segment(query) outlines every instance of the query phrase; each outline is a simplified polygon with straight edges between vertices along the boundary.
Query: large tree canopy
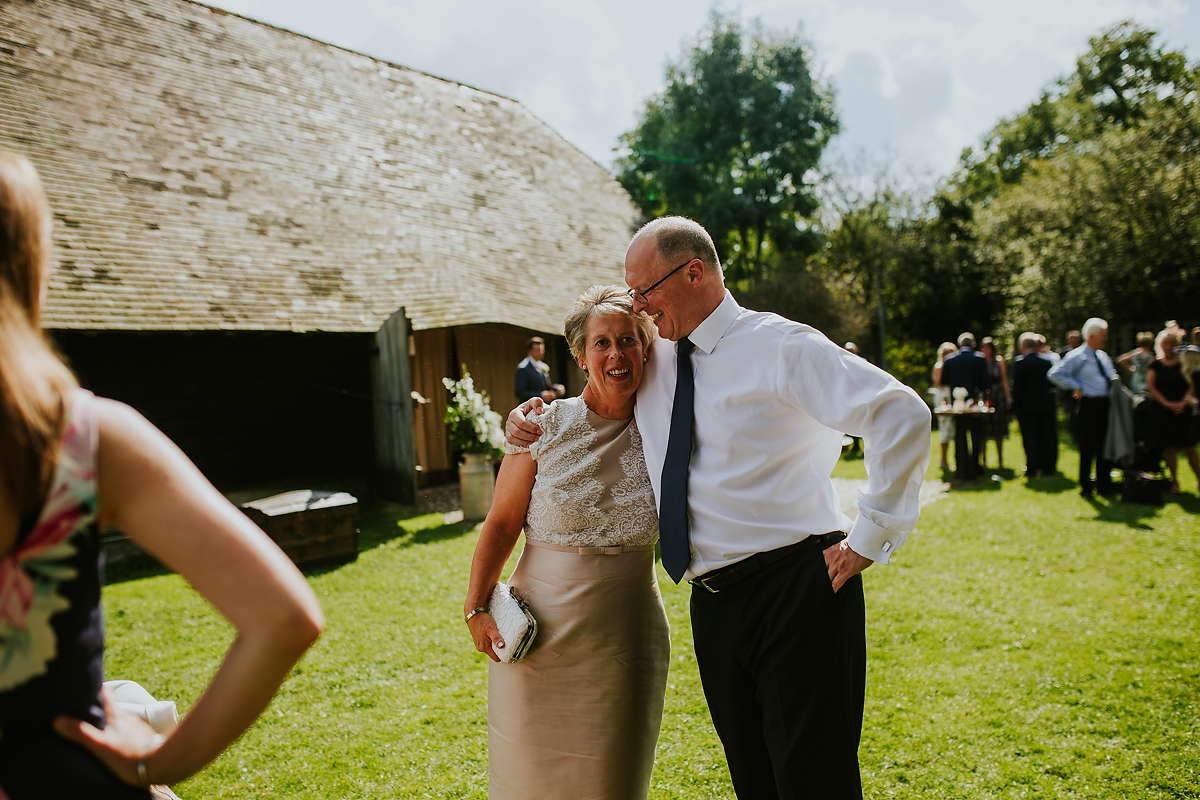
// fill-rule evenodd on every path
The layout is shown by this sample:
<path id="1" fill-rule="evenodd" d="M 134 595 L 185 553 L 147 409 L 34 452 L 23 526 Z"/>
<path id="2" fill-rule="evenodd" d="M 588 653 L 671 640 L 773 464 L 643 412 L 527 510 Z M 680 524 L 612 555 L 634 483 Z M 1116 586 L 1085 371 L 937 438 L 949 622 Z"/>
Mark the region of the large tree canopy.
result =
<path id="1" fill-rule="evenodd" d="M 837 125 L 830 89 L 811 75 L 807 47 L 799 38 L 768 34 L 758 27 L 746 31 L 734 20 L 717 14 L 681 58 L 667 67 L 665 89 L 647 102 L 636 128 L 621 137 L 617 176 L 648 218 L 677 213 L 700 220 L 714 236 L 732 282 L 750 289 L 776 269 L 815 249 L 817 233 L 811 219 L 818 206 L 814 192 L 815 168 Z"/>
<path id="2" fill-rule="evenodd" d="M 1093 147 L 1066 152 L 1034 164 L 1025 178 L 980 212 L 977 223 L 980 260 L 995 266 L 993 273 L 1007 301 L 1006 320 L 1010 330 L 1030 328 L 1056 330 L 1077 327 L 1087 316 L 1100 315 L 1113 321 L 1152 322 L 1174 316 L 1194 319 L 1200 308 L 1200 107 L 1165 104 L 1146 108 L 1140 125 L 1111 128 L 1095 139 Z"/>
<path id="3" fill-rule="evenodd" d="M 1056 81 L 1023 111 L 998 123 L 927 202 L 901 191 L 882 192 L 841 210 L 839 222 L 829 233 L 823 257 L 831 270 L 853 276 L 864 302 L 883 305 L 872 326 L 877 353 L 885 328 L 890 342 L 917 342 L 928 348 L 964 329 L 1009 335 L 1028 328 L 1056 335 L 1094 315 L 1106 316 L 1121 330 L 1174 316 L 1192 320 L 1200 307 L 1200 225 L 1200 107 L 1198 69 L 1180 53 L 1164 49 L 1155 34 L 1126 21 L 1092 38 L 1070 74 Z"/>
<path id="4" fill-rule="evenodd" d="M 1182 53 L 1167 50 L 1158 43 L 1156 33 L 1124 21 L 1089 40 L 1089 48 L 1077 61 L 1073 72 L 1056 81 L 1023 111 L 996 124 L 979 147 L 966 150 L 961 157 L 960 168 L 948 183 L 947 194 L 971 204 L 983 203 L 997 196 L 1005 187 L 1018 183 L 1032 163 L 1079 147 L 1114 127 L 1123 128 L 1140 124 L 1154 108 L 1166 106 L 1178 108 L 1196 102 L 1197 73 Z"/>

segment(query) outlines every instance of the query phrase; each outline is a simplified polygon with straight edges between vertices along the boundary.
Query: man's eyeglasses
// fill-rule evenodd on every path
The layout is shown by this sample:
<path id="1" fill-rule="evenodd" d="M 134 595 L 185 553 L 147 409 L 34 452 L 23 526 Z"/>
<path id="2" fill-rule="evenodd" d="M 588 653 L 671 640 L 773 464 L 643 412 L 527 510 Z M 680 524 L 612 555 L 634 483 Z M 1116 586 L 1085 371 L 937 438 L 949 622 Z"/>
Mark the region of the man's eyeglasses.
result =
<path id="1" fill-rule="evenodd" d="M 646 296 L 674 274 L 684 267 L 692 263 L 696 258 L 692 257 L 671 270 L 665 275 L 650 286 L 643 290 L 630 289 L 625 293 L 635 301 L 644 304 L 648 304 Z"/>

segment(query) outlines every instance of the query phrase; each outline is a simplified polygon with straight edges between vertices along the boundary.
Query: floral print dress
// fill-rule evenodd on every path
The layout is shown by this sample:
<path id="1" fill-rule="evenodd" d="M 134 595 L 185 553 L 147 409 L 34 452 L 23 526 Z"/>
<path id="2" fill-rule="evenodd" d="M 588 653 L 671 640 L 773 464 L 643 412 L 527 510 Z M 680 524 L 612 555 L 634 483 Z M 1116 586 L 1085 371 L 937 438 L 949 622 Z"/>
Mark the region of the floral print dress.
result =
<path id="1" fill-rule="evenodd" d="M 102 798 L 150 797 L 146 790 L 125 785 L 88 753 L 58 736 L 50 726 L 55 717 L 64 713 L 103 727 L 104 721 L 100 700 L 104 638 L 100 598 L 103 564 L 97 525 L 96 464 L 98 437 L 93 395 L 78 389 L 71 397 L 53 479 L 44 506 L 34 519 L 23 520 L 15 545 L 0 561 L 0 798 L 79 796 Z"/>

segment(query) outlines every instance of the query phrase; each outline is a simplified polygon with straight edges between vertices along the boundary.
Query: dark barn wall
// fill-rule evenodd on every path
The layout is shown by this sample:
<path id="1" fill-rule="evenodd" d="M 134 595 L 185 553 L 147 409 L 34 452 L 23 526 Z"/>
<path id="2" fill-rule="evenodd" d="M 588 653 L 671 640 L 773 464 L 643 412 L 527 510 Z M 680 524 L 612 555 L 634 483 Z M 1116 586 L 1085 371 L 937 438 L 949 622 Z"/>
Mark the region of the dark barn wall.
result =
<path id="1" fill-rule="evenodd" d="M 374 465 L 370 366 L 374 345 L 372 334 L 248 332 L 98 332 L 54 331 L 50 333 L 84 385 L 97 394 L 130 403 L 171 437 L 220 488 L 227 489 L 291 480 L 326 481 L 369 475 Z"/>

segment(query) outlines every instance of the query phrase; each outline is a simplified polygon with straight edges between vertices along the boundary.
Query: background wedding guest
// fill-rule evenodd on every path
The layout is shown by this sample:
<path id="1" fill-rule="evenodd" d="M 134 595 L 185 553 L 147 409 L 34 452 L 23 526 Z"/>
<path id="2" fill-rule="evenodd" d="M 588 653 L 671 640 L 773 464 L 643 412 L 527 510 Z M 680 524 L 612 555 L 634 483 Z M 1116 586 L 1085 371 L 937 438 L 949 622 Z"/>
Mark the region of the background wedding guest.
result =
<path id="1" fill-rule="evenodd" d="M 1108 425 L 1110 383 L 1116 376 L 1113 363 L 1103 348 L 1107 338 L 1108 324 L 1101 318 L 1089 318 L 1082 328 L 1084 343 L 1070 352 L 1048 372 L 1048 377 L 1056 385 L 1070 393 L 1078 405 L 1077 428 L 1077 439 L 1080 455 L 1079 478 L 1081 496 L 1091 498 L 1096 491 L 1106 497 L 1116 492 L 1111 477 L 1112 465 L 1102 456 Z M 1095 465 L 1095 479 L 1091 477 Z"/>
<path id="2" fill-rule="evenodd" d="M 1177 320 L 1173 319 L 1164 322 L 1163 329 L 1159 331 L 1159 335 L 1166 333 L 1174 336 L 1178 343 L 1183 343 L 1187 335 L 1187 331 L 1183 328 Z"/>
<path id="3" fill-rule="evenodd" d="M 1059 354 L 1050 347 L 1046 338 L 1043 334 L 1037 333 L 1037 345 L 1038 353 L 1050 361 L 1051 364 L 1057 363 L 1061 358 Z"/>
<path id="4" fill-rule="evenodd" d="M 1200 482 L 1200 458 L 1197 453 L 1192 420 L 1196 394 L 1191 375 L 1185 373 L 1182 362 L 1176 350 L 1180 339 L 1174 334 L 1164 329 L 1155 339 L 1156 360 L 1149 365 L 1147 373 L 1147 393 L 1155 404 L 1153 419 L 1155 441 L 1161 446 L 1171 480 L 1171 491 L 1179 493 L 1178 456 L 1182 451 Z"/>
<path id="5" fill-rule="evenodd" d="M 975 349 L 976 340 L 972 332 L 964 332 L 957 338 L 958 352 L 944 360 L 940 383 L 950 389 L 952 399 L 954 387 L 966 388 L 968 401 L 973 403 L 986 397 L 991 385 L 991 377 L 987 361 Z M 982 473 L 981 460 L 984 441 L 981 417 L 973 415 L 956 416 L 954 429 L 955 455 L 955 469 L 957 477 L 964 480 L 974 479 Z"/>
<path id="6" fill-rule="evenodd" d="M 1136 395 L 1146 394 L 1147 367 L 1155 360 L 1155 338 L 1153 332 L 1138 332 L 1136 336 L 1136 347 L 1116 358 L 1117 365 L 1125 368 L 1129 373 L 1129 388 Z"/>
<path id="7" fill-rule="evenodd" d="M 1077 348 L 1083 343 L 1084 339 L 1080 330 L 1071 330 L 1066 332 L 1064 337 L 1065 343 L 1063 347 L 1059 348 L 1058 353 L 1061 358 L 1065 357 L 1068 353 Z"/>
<path id="8" fill-rule="evenodd" d="M 1044 338 L 1033 332 L 1024 332 L 1019 339 L 1020 355 L 1014 360 L 1012 388 L 1012 411 L 1017 416 L 1026 462 L 1026 478 L 1055 474 L 1057 470 L 1057 419 L 1054 388 L 1046 376 L 1054 363 L 1038 351 Z"/>
<path id="9" fill-rule="evenodd" d="M 545 355 L 545 340 L 536 336 L 528 339 L 526 356 L 517 365 L 514 377 L 514 392 L 519 403 L 534 397 L 539 397 L 550 403 L 558 396 L 554 391 L 549 378 L 550 368 L 543 360 Z"/>
<path id="10" fill-rule="evenodd" d="M 950 406 L 952 402 L 949 387 L 944 385 L 942 381 L 942 373 L 945 359 L 957 351 L 956 345 L 951 342 L 944 342 L 938 347 L 936 360 L 932 370 L 932 386 L 934 390 L 934 400 L 935 406 Z M 943 415 L 938 417 L 940 456 L 940 469 L 944 471 L 949 470 L 948 453 L 949 444 L 954 440 L 955 428 L 953 417 Z"/>
<path id="11" fill-rule="evenodd" d="M 1079 404 L 1077 399 L 1071 391 L 1059 390 L 1059 399 L 1065 414 L 1068 432 L 1077 448 L 1079 448 L 1079 422 L 1078 418 Z M 1065 345 L 1056 351 L 1060 361 L 1084 342 L 1079 330 L 1070 330 L 1065 335 Z"/>
<path id="12" fill-rule="evenodd" d="M 1190 379 L 1200 368 L 1200 346 L 1195 343 L 1189 344 L 1183 344 L 1181 339 L 1181 344 L 1176 348 L 1176 352 L 1182 363 L 1182 368 L 1184 376 Z M 1193 386 L 1195 386 L 1195 381 L 1191 380 Z M 1197 338 L 1194 334 L 1193 339 Z"/>
<path id="13" fill-rule="evenodd" d="M 857 455 L 861 453 L 862 444 L 861 437 L 846 435 L 850 442 L 848 453 L 852 455 Z M 860 355 L 860 351 L 858 345 L 852 341 L 848 341 L 843 345 L 843 349 L 855 355 Z"/>
<path id="14" fill-rule="evenodd" d="M 213 760 L 261 714 L 294 663 L 318 636 L 323 622 L 316 599 L 302 576 L 273 542 L 218 493 L 166 437 L 131 408 L 84 392 L 40 331 L 41 308 L 51 264 L 51 215 L 36 171 L 27 159 L 0 151 L 0 450 L 6 459 L 0 477 L 0 719 L 0 786 L 10 799 L 58 797 L 147 798 L 149 785 L 181 782 Z M 104 637 L 100 600 L 102 556 L 99 529 L 120 529 L 136 544 L 189 581 L 238 631 L 208 689 L 165 740 L 138 717 L 117 710 L 101 692 Z"/>
<path id="15" fill-rule="evenodd" d="M 1009 410 L 1012 401 L 1006 361 L 997 351 L 993 337 L 984 337 L 980 344 L 980 352 L 988 364 L 990 386 L 988 392 L 988 400 L 993 412 L 984 420 L 984 450 L 982 459 L 986 464 L 986 442 L 993 441 L 996 447 L 998 469 L 1003 469 L 1003 445 L 1009 433 Z"/>

